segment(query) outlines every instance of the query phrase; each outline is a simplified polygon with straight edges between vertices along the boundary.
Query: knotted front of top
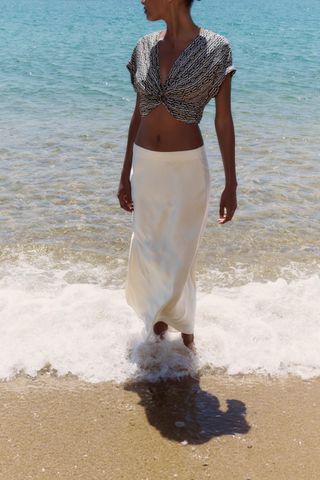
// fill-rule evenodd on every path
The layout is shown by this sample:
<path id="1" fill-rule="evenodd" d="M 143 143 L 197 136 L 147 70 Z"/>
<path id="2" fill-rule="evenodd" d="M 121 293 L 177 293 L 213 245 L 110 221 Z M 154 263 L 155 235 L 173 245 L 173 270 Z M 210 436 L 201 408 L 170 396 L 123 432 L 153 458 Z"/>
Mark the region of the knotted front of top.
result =
<path id="1" fill-rule="evenodd" d="M 131 82 L 135 91 L 140 94 L 140 112 L 142 116 L 148 115 L 155 107 L 162 103 L 173 117 L 186 123 L 200 123 L 204 108 L 211 98 L 215 97 L 227 73 L 235 74 L 236 68 L 232 62 L 232 53 L 230 45 L 226 37 L 206 29 L 201 29 L 199 35 L 182 51 L 173 64 L 165 82 L 161 85 L 160 74 L 159 51 L 159 38 L 161 31 L 152 32 L 139 38 L 134 48 L 130 59 L 126 66 L 131 73 Z"/>

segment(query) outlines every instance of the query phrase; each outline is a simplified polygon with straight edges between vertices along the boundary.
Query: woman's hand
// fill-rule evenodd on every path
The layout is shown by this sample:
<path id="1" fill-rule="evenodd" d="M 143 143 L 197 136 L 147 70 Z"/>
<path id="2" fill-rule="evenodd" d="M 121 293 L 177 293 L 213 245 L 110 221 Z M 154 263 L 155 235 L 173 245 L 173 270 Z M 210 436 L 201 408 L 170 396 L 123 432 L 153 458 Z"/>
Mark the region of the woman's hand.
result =
<path id="1" fill-rule="evenodd" d="M 131 194 L 131 183 L 129 178 L 130 177 L 121 175 L 117 196 L 121 207 L 122 208 L 127 211 L 132 212 L 134 209 Z"/>
<path id="2" fill-rule="evenodd" d="M 237 207 L 237 202 L 236 191 L 237 186 L 226 186 L 221 195 L 219 212 L 220 218 L 217 220 L 219 224 L 223 224 L 231 220 Z"/>

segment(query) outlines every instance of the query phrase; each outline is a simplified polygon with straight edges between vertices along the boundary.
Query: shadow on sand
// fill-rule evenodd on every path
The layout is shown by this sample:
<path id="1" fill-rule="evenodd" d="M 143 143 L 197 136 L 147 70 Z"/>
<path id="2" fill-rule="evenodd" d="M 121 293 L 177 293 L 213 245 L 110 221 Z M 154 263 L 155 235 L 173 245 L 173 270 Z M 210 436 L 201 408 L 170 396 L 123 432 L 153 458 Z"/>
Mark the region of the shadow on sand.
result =
<path id="1" fill-rule="evenodd" d="M 201 389 L 199 376 L 188 376 L 180 378 L 160 380 L 155 383 L 144 381 L 128 380 L 124 385 L 124 389 L 138 394 L 141 400 L 138 404 L 144 407 L 149 423 L 156 428 L 166 438 L 180 442 L 186 441 L 190 444 L 201 444 L 217 436 L 248 433 L 250 427 L 245 418 L 246 410 L 245 404 L 241 400 L 231 399 L 226 400 L 227 411 L 220 410 L 220 404 L 217 397 Z"/>

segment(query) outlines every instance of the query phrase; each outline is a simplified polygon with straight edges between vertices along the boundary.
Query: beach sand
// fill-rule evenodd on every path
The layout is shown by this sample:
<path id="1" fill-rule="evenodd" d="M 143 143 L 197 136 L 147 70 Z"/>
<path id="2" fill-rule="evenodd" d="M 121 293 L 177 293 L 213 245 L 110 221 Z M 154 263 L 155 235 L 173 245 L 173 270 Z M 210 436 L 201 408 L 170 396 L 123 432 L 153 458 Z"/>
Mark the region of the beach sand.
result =
<path id="1" fill-rule="evenodd" d="M 302 380 L 296 377 L 279 378 L 218 374 L 157 383 L 133 383 L 119 384 L 108 382 L 93 384 L 80 381 L 75 376 L 57 377 L 48 373 L 33 378 L 25 375 L 0 383 L 1 407 L 1 435 L 0 480 L 55 479 L 108 479 L 149 480 L 162 479 L 199 480 L 203 479 L 246 480 L 284 479 L 289 480 L 315 480 L 320 478 L 320 379 Z"/>

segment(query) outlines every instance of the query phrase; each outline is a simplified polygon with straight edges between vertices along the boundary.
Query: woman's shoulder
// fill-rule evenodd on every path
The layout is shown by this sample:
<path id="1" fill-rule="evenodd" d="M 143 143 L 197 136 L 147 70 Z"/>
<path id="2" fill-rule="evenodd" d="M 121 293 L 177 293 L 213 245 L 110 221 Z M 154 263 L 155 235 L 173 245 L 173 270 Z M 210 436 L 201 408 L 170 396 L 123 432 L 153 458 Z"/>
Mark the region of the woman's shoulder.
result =
<path id="1" fill-rule="evenodd" d="M 203 28 L 204 33 L 205 37 L 209 39 L 213 45 L 227 45 L 230 43 L 229 42 L 228 38 L 224 35 L 209 29 Z"/>
<path id="2" fill-rule="evenodd" d="M 229 41 L 227 37 L 219 33 L 209 29 L 202 27 L 201 30 L 201 34 L 202 36 L 211 40 L 216 43 L 222 44 L 226 44 L 230 42 Z M 147 42 L 152 41 L 157 38 L 157 37 L 161 32 L 161 30 L 157 30 L 145 34 L 138 39 L 138 42 L 142 43 L 143 42 Z"/>
<path id="3" fill-rule="evenodd" d="M 229 46 L 229 42 L 228 38 L 224 35 L 209 29 L 203 27 L 201 30 L 201 36 L 206 39 L 209 46 L 215 48 L 221 46 Z M 149 32 L 139 37 L 136 42 L 136 46 L 139 48 L 147 45 L 152 46 L 160 34 L 162 30 L 158 30 Z"/>
<path id="4" fill-rule="evenodd" d="M 157 36 L 160 32 L 160 30 L 156 31 L 155 31 L 147 33 L 139 37 L 136 42 L 136 45 L 144 45 L 152 42 Z"/>

